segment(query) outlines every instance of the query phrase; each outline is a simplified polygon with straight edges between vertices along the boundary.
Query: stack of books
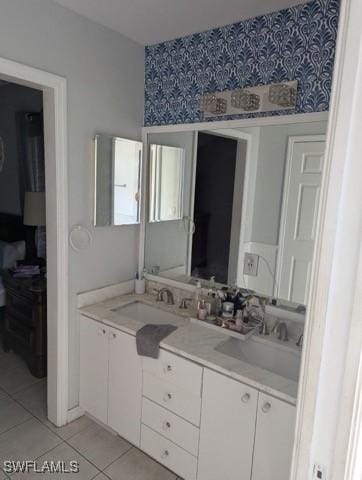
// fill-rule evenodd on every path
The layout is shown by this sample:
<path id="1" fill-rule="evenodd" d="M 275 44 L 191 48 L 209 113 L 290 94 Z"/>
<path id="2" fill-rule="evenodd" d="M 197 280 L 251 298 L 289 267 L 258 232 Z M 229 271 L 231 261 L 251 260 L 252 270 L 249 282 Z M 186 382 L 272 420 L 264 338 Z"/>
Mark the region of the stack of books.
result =
<path id="1" fill-rule="evenodd" d="M 40 267 L 37 265 L 20 265 L 15 268 L 13 272 L 13 276 L 16 278 L 30 278 L 37 275 L 40 275 Z"/>

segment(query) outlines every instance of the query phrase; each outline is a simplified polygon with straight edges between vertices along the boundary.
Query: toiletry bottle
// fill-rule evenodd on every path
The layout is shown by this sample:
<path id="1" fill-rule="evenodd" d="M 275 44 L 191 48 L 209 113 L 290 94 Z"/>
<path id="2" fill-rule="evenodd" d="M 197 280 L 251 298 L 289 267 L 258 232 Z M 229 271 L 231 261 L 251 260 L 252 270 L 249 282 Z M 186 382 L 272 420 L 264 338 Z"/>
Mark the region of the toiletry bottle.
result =
<path id="1" fill-rule="evenodd" d="M 199 303 L 201 299 L 201 293 L 202 287 L 201 282 L 200 280 L 196 280 L 194 296 L 193 305 L 196 311 L 198 311 L 199 305 Z"/>
<path id="2" fill-rule="evenodd" d="M 197 314 L 199 320 L 205 320 L 207 316 L 207 307 L 204 300 L 202 299 L 199 303 Z"/>

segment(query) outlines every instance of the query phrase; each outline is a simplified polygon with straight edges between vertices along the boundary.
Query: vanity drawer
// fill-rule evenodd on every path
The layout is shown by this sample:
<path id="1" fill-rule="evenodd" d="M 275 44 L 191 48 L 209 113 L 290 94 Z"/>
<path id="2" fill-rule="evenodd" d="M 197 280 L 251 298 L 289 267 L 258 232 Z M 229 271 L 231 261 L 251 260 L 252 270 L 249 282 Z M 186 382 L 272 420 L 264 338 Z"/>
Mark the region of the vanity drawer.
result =
<path id="1" fill-rule="evenodd" d="M 158 433 L 164 436 L 193 455 L 198 456 L 199 429 L 190 423 L 147 399 L 148 398 L 143 398 L 142 407 L 142 423 L 151 428 Z"/>
<path id="2" fill-rule="evenodd" d="M 143 376 L 143 395 L 151 400 L 173 412 L 197 426 L 200 425 L 201 399 L 200 395 L 195 395 L 187 391 L 180 388 L 173 383 L 162 380 L 144 371 Z"/>
<path id="3" fill-rule="evenodd" d="M 141 427 L 141 449 L 156 460 L 161 463 L 181 477 L 185 480 L 195 480 L 197 471 L 197 459 L 178 446 L 155 432 L 143 424 Z"/>
<path id="4" fill-rule="evenodd" d="M 161 349 L 160 354 L 158 359 L 154 359 L 146 357 L 142 357 L 143 370 L 154 375 L 163 380 L 174 383 L 181 388 L 200 396 L 201 394 L 203 368 L 185 359 Z"/>

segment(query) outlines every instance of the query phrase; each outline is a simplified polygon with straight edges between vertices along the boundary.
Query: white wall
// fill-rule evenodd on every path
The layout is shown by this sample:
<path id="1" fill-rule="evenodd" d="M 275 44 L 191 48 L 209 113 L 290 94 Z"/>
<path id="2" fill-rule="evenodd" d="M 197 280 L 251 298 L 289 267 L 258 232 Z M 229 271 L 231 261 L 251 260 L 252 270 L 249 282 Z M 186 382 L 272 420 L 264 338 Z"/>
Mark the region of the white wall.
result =
<path id="1" fill-rule="evenodd" d="M 4 141 L 5 163 L 0 175 L 0 212 L 21 215 L 23 208 L 21 204 L 22 194 L 22 185 L 20 181 L 19 162 L 19 133 L 17 129 L 17 123 L 16 114 L 19 112 L 40 112 L 43 106 L 42 93 L 41 91 L 13 84 L 5 84 L 0 87 L 0 135 Z"/>
<path id="2" fill-rule="evenodd" d="M 69 407 L 77 405 L 79 376 L 78 323 L 76 312 L 76 293 L 82 291 L 131 278 L 137 268 L 138 226 L 92 228 L 93 190 L 93 149 L 92 140 L 97 131 L 140 140 L 143 118 L 144 51 L 143 47 L 111 31 L 73 13 L 47 0 L 0 0 L 0 56 L 66 77 L 68 82 L 69 224 L 82 223 L 93 231 L 94 241 L 89 249 L 81 253 L 70 252 L 69 288 L 70 304 L 69 360 L 70 380 Z"/>

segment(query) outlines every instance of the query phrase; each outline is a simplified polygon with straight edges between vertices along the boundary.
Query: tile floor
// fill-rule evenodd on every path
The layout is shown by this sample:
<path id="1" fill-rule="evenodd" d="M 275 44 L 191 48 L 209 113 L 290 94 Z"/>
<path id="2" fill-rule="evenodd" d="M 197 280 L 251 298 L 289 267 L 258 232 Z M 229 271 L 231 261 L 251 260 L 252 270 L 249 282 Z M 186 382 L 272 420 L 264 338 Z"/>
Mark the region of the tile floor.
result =
<path id="1" fill-rule="evenodd" d="M 31 479 L 39 478 L 44 479 L 90 480 L 94 478 L 98 480 L 177 480 L 176 476 L 123 439 L 109 432 L 90 419 L 84 416 L 61 428 L 56 427 L 46 419 L 46 381 L 34 378 L 21 358 L 12 353 L 7 354 L 2 349 L 2 343 L 0 337 L 0 480 L 17 480 L 25 477 Z M 70 461 L 77 461 L 79 465 L 79 473 L 75 474 L 20 473 L 6 474 L 3 467 L 6 460 L 37 460 L 37 465 L 42 465 L 43 461 L 63 461 L 67 467 Z"/>

